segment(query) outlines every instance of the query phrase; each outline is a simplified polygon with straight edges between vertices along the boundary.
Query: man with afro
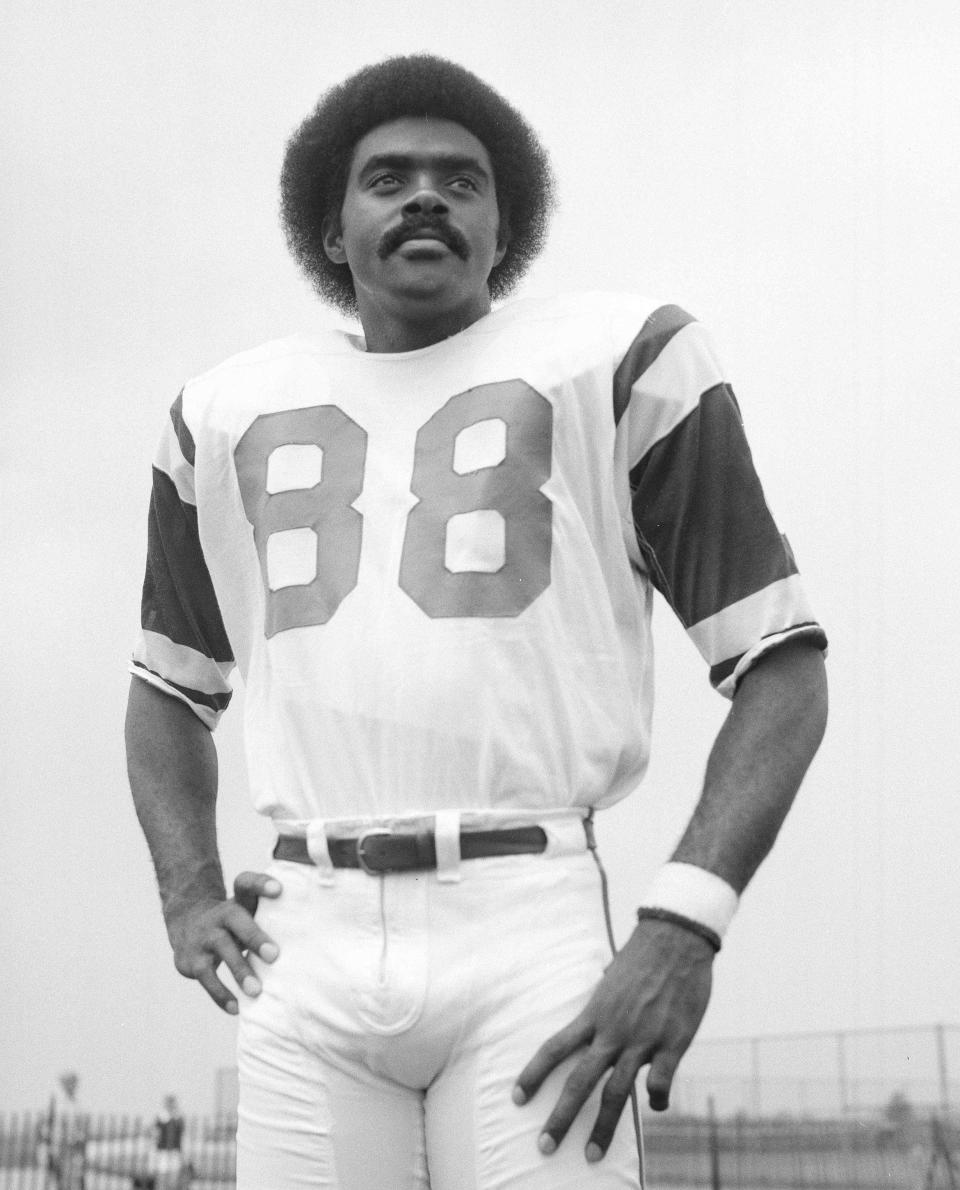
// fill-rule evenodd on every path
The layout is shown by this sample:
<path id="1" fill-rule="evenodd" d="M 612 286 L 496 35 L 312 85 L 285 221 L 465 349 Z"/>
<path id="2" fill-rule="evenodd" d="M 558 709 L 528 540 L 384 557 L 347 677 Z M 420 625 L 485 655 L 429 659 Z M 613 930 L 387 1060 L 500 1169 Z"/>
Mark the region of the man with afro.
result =
<path id="1" fill-rule="evenodd" d="M 358 320 L 362 330 L 320 330 L 256 347 L 187 382 L 171 409 L 154 467 L 146 575 L 126 726 L 131 792 L 154 859 L 175 966 L 239 1020 L 238 1188 L 338 1187 L 342 1190 L 545 1190 L 643 1185 L 635 1081 L 644 1066 L 650 1107 L 666 1109 L 675 1072 L 708 1006 L 712 964 L 744 888 L 771 847 L 825 729 L 824 635 L 807 604 L 793 555 L 766 506 L 735 399 L 702 325 L 676 305 L 632 294 L 590 293 L 505 301 L 543 246 L 554 193 L 548 157 L 527 122 L 491 87 L 457 64 L 422 54 L 372 64 L 329 90 L 288 142 L 281 178 L 281 217 L 291 252 L 323 300 Z M 652 701 L 650 609 L 657 590 L 680 619 L 731 709 L 710 752 L 698 804 L 672 856 L 651 882 L 630 938 L 614 953 L 593 815 L 635 790 L 647 765 Z M 217 849 L 215 725 L 231 699 L 234 666 L 245 680 L 245 742 L 252 799 L 278 836 L 270 865 L 238 875 L 228 898 Z"/>

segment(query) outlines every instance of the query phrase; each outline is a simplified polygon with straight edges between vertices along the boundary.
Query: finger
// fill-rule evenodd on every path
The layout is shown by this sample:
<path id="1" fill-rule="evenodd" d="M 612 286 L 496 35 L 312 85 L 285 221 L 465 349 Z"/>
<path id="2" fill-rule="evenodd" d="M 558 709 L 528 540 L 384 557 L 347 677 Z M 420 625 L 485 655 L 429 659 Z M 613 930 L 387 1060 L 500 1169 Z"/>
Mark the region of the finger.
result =
<path id="1" fill-rule="evenodd" d="M 202 969 L 197 971 L 194 976 L 210 997 L 221 1009 L 231 1015 L 236 1015 L 239 1011 L 236 996 L 217 976 L 215 967 L 212 962 Z"/>
<path id="2" fill-rule="evenodd" d="M 611 1063 L 611 1055 L 606 1051 L 590 1050 L 577 1064 L 565 1082 L 561 1094 L 542 1131 L 538 1143 L 541 1153 L 551 1153 L 560 1145 L 576 1116 Z"/>
<path id="3" fill-rule="evenodd" d="M 237 876 L 233 883 L 233 898 L 236 904 L 243 908 L 252 918 L 256 913 L 260 896 L 274 898 L 280 895 L 282 887 L 279 881 L 265 873 L 245 871 Z"/>
<path id="4" fill-rule="evenodd" d="M 237 875 L 233 883 L 234 898 L 242 905 L 244 898 L 251 898 L 254 902 L 261 896 L 273 898 L 279 896 L 282 889 L 280 881 L 266 873 L 249 871 L 244 871 Z"/>
<path id="5" fill-rule="evenodd" d="M 526 1103 L 537 1091 L 548 1074 L 558 1065 L 577 1050 L 590 1043 L 594 1029 L 593 1023 L 580 1016 L 547 1040 L 520 1073 L 513 1090 L 513 1101 L 519 1105 Z"/>
<path id="6" fill-rule="evenodd" d="M 256 922 L 248 910 L 238 903 L 226 902 L 220 922 L 223 928 L 230 933 L 242 950 L 254 952 L 266 962 L 273 962 L 279 953 L 279 949 L 274 941 Z"/>
<path id="7" fill-rule="evenodd" d="M 622 1055 L 605 1085 L 601 1097 L 600 1108 L 586 1147 L 586 1158 L 588 1162 L 598 1161 L 604 1156 L 611 1142 L 643 1061 L 643 1056 L 635 1051 Z"/>
<path id="8" fill-rule="evenodd" d="M 221 930 L 211 938 L 211 946 L 216 960 L 222 961 L 227 967 L 237 984 L 244 993 L 252 997 L 259 995 L 262 985 L 232 936 L 227 930 Z"/>
<path id="9" fill-rule="evenodd" d="M 679 1062 L 679 1055 L 670 1050 L 661 1050 L 655 1055 L 648 1072 L 646 1083 L 650 1107 L 656 1111 L 665 1111 L 669 1105 L 669 1097 L 673 1079 Z"/>

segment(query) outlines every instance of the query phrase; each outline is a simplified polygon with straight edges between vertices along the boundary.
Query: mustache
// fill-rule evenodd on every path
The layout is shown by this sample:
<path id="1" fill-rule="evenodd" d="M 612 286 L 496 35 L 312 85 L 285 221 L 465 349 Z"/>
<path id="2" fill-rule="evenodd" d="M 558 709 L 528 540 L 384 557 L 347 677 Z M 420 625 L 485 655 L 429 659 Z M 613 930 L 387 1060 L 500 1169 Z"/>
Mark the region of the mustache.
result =
<path id="1" fill-rule="evenodd" d="M 465 238 L 459 230 L 452 226 L 441 216 L 423 213 L 406 217 L 402 223 L 384 233 L 377 250 L 378 257 L 383 261 L 403 243 L 412 238 L 416 238 L 417 232 L 430 231 L 464 261 L 470 254 L 469 246 Z"/>

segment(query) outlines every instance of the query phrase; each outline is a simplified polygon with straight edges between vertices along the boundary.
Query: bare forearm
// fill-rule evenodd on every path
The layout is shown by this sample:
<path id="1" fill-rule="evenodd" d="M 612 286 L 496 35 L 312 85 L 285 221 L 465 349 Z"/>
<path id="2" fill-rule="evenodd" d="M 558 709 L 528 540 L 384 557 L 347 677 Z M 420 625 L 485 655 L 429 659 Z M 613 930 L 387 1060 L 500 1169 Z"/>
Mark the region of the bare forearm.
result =
<path id="1" fill-rule="evenodd" d="M 273 962 L 279 953 L 275 942 L 256 924 L 254 917 L 259 897 L 277 897 L 282 890 L 278 881 L 261 872 L 243 872 L 234 880 L 234 895 L 227 899 L 216 840 L 217 755 L 211 734 L 184 704 L 135 678 L 131 685 L 126 724 L 129 779 L 136 809 L 154 861 L 167 929 L 177 970 L 184 976 L 197 980 L 218 1006 L 232 1015 L 238 1011 L 237 994 L 217 975 L 221 963 L 227 966 L 237 987 L 250 997 L 258 995 L 262 987 L 247 957 L 254 951 L 264 962 Z"/>
<path id="2" fill-rule="evenodd" d="M 190 906 L 205 900 L 221 900 L 226 896 L 216 839 L 217 756 L 210 732 L 184 704 L 136 678 L 131 683 L 125 730 L 129 779 L 136 811 L 147 840 L 157 874 L 164 915 L 168 924 Z"/>
<path id="3" fill-rule="evenodd" d="M 770 850 L 824 733 L 827 710 L 826 680 L 822 654 L 813 646 L 798 642 L 775 649 L 743 678 L 727 718 L 710 753 L 701 799 L 672 859 L 700 866 L 722 877 L 740 893 Z"/>

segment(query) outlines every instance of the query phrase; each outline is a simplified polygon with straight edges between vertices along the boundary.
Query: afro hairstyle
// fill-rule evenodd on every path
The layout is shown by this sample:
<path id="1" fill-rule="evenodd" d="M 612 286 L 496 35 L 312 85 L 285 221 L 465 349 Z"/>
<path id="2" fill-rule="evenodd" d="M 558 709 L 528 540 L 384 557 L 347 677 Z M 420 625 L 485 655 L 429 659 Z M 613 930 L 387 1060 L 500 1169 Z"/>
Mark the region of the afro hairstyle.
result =
<path id="1" fill-rule="evenodd" d="M 451 120 L 470 131 L 486 148 L 493 167 L 500 217 L 510 233 L 505 258 L 492 269 L 488 282 L 492 298 L 502 298 L 512 290 L 544 245 L 549 215 L 554 203 L 554 182 L 547 153 L 528 123 L 499 93 L 465 68 L 434 55 L 414 55 L 391 58 L 364 68 L 327 91 L 287 142 L 281 174 L 281 220 L 290 251 L 322 299 L 349 315 L 357 314 L 356 294 L 349 267 L 331 262 L 324 249 L 322 227 L 326 216 L 340 212 L 355 145 L 372 129 L 407 115 Z"/>

